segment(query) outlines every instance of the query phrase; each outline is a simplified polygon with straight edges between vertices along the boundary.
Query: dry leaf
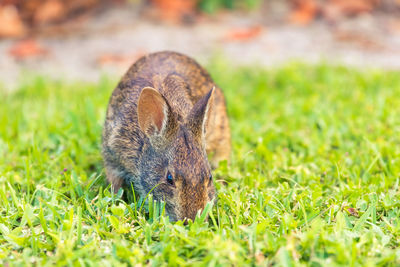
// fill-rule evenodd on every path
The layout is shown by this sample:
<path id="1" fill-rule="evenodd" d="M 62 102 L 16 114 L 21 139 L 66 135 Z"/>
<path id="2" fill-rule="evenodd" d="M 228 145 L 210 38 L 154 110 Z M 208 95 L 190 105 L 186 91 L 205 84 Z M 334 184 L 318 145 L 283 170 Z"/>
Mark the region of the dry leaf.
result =
<path id="1" fill-rule="evenodd" d="M 330 0 L 327 4 L 323 6 L 322 11 L 324 17 L 331 21 L 335 21 L 339 19 L 344 16 L 354 16 L 363 13 L 371 12 L 377 4 L 377 2 L 373 0 Z"/>
<path id="2" fill-rule="evenodd" d="M 388 25 L 390 30 L 397 33 L 400 33 L 400 19 L 394 19 L 390 21 L 389 25 Z"/>
<path id="3" fill-rule="evenodd" d="M 358 212 L 355 208 L 347 207 L 344 209 L 351 215 L 357 217 L 359 217 L 359 213 Z"/>
<path id="4" fill-rule="evenodd" d="M 257 254 L 256 252 L 255 259 L 256 257 L 256 262 L 258 265 L 262 265 L 265 261 L 265 257 L 263 253 L 259 252 Z"/>
<path id="5" fill-rule="evenodd" d="M 20 17 L 16 8 L 12 5 L 8 5 L 6 6 L 0 6 L 0 38 L 3 37 L 18 37 L 23 36 L 26 32 L 26 28 Z"/>
<path id="6" fill-rule="evenodd" d="M 11 48 L 9 51 L 10 54 L 17 59 L 21 60 L 22 59 L 34 57 L 41 56 L 48 54 L 48 50 L 43 47 L 36 42 L 35 40 L 31 39 L 26 39 L 28 40 L 23 40 L 15 43 Z"/>
<path id="7" fill-rule="evenodd" d="M 184 15 L 190 15 L 194 14 L 197 6 L 198 2 L 197 0 L 151 0 L 151 2 L 156 9 L 160 12 L 161 17 L 164 19 L 176 21 L 180 21 Z"/>
<path id="8" fill-rule="evenodd" d="M 40 24 L 44 24 L 62 19 L 65 15 L 66 12 L 64 4 L 59 0 L 50 0 L 46 1 L 42 4 L 37 9 L 35 13 L 34 18 L 35 23 Z"/>
<path id="9" fill-rule="evenodd" d="M 297 4 L 295 10 L 291 13 L 289 17 L 289 22 L 297 24 L 304 25 L 308 24 L 313 21 L 317 14 L 318 10 L 318 6 L 315 0 L 305 0 L 303 1 L 297 1 Z"/>
<path id="10" fill-rule="evenodd" d="M 355 45 L 363 49 L 370 50 L 381 50 L 385 49 L 385 47 L 383 43 L 379 42 L 379 40 L 371 38 L 367 34 L 361 33 L 357 31 L 335 31 L 334 34 L 335 39 L 341 42 L 344 42 L 350 44 Z"/>
<path id="11" fill-rule="evenodd" d="M 258 25 L 254 26 L 252 26 L 247 28 L 237 29 L 233 29 L 228 32 L 224 37 L 224 41 L 249 41 L 257 37 L 261 34 L 262 30 L 262 26 Z"/>
<path id="12" fill-rule="evenodd" d="M 65 1 L 65 3 L 69 12 L 75 12 L 80 11 L 87 10 L 94 7 L 99 4 L 100 0 L 67 0 L 69 1 Z"/>
<path id="13" fill-rule="evenodd" d="M 37 10 L 42 3 L 44 1 L 40 0 L 33 0 L 23 1 L 17 0 L 19 1 L 18 6 L 18 10 L 21 17 L 25 21 L 27 21 L 32 22 L 34 18 L 34 15 Z"/>
<path id="14" fill-rule="evenodd" d="M 344 14 L 347 15 L 356 15 L 362 13 L 371 12 L 374 7 L 374 1 L 358 0 L 331 0 L 336 7 Z"/>
<path id="15" fill-rule="evenodd" d="M 144 55 L 145 54 L 144 50 L 139 52 L 131 54 L 123 54 L 109 53 L 105 53 L 98 57 L 96 61 L 100 65 L 107 65 L 109 64 L 114 65 L 118 65 L 122 67 L 128 67 L 140 57 Z"/>
<path id="16" fill-rule="evenodd" d="M 0 3 L 0 5 L 4 6 L 8 5 L 12 5 L 16 6 L 21 0 L 2 0 Z"/>

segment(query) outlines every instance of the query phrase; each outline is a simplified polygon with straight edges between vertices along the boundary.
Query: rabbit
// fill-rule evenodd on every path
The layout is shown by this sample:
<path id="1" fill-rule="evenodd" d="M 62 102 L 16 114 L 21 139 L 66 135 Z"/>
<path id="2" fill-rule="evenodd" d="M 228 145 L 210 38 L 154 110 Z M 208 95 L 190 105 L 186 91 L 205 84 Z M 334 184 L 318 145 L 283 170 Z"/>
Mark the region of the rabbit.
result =
<path id="1" fill-rule="evenodd" d="M 111 95 L 107 111 L 102 137 L 102 151 L 107 179 L 113 191 L 117 192 L 123 186 L 132 184 L 135 192 L 143 198 L 151 191 L 155 200 L 164 200 L 166 213 L 171 221 L 194 219 L 199 211 L 203 210 L 207 202 L 215 200 L 216 191 L 213 182 L 211 167 L 215 168 L 220 160 L 229 160 L 231 145 L 229 124 L 223 92 L 215 84 L 206 70 L 188 56 L 174 52 L 164 51 L 146 55 L 136 61 L 123 77 Z M 211 157 L 209 163 L 207 154 Z"/>

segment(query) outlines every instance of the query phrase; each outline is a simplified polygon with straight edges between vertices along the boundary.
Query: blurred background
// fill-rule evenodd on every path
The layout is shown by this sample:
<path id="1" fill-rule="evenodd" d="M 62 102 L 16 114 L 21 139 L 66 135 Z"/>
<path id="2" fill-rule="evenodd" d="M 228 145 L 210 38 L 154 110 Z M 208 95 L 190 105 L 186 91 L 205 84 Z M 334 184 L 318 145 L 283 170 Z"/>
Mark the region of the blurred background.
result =
<path id="1" fill-rule="evenodd" d="M 96 82 L 103 74 L 121 76 L 134 61 L 146 53 L 162 50 L 173 50 L 193 56 L 203 64 L 213 58 L 224 58 L 232 64 L 275 66 L 291 61 L 299 61 L 309 63 L 321 62 L 377 68 L 400 69 L 400 0 L 1 0 L 0 5 L 0 82 L 6 89 L 15 87 L 20 80 L 34 73 L 57 79 L 62 78 Z"/>

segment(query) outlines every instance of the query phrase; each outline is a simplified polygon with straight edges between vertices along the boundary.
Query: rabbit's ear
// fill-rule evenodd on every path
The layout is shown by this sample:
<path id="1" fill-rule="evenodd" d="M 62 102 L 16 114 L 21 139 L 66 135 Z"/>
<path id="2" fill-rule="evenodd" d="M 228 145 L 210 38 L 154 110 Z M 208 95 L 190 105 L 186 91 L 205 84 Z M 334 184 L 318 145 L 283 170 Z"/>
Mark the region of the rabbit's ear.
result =
<path id="1" fill-rule="evenodd" d="M 197 140 L 201 142 L 205 135 L 206 122 L 210 113 L 213 101 L 213 97 L 215 89 L 214 87 L 194 105 L 187 118 L 187 125 L 194 135 Z"/>
<path id="2" fill-rule="evenodd" d="M 146 135 L 150 136 L 161 136 L 166 134 L 170 123 L 173 118 L 168 104 L 163 97 L 158 91 L 150 87 L 146 87 L 142 89 L 139 99 L 137 109 L 138 119 L 138 123 L 140 128 Z"/>

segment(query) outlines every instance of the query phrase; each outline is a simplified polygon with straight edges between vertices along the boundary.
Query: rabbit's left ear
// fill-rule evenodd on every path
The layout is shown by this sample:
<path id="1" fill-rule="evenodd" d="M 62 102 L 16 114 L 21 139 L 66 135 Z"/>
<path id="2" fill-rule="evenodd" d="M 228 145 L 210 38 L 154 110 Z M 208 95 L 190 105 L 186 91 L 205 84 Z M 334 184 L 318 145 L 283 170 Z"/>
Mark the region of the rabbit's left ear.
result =
<path id="1" fill-rule="evenodd" d="M 206 123 L 210 113 L 212 107 L 214 95 L 215 87 L 214 87 L 204 96 L 195 104 L 187 117 L 186 122 L 187 127 L 190 129 L 196 139 L 200 142 L 205 137 Z"/>
<path id="2" fill-rule="evenodd" d="M 139 99 L 137 108 L 138 122 L 140 129 L 151 139 L 155 137 L 168 138 L 170 134 L 172 134 L 176 128 L 176 122 L 170 108 L 168 104 L 162 95 L 158 91 L 150 87 L 146 87 L 142 89 Z"/>

